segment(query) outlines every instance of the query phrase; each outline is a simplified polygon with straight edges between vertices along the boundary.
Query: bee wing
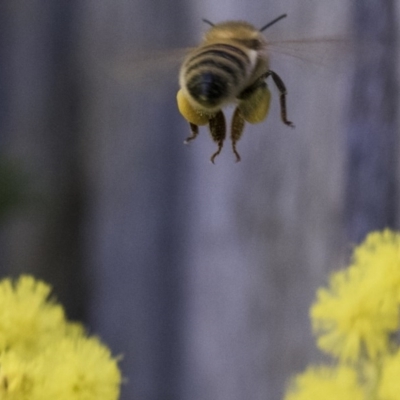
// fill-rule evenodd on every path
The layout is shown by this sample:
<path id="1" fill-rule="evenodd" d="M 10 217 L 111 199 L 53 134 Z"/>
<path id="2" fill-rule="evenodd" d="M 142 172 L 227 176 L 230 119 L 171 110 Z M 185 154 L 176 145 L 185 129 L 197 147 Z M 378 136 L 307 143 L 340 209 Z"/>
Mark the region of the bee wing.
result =
<path id="1" fill-rule="evenodd" d="M 179 49 L 173 49 L 136 53 L 134 57 L 127 55 L 115 58 L 106 65 L 107 74 L 113 79 L 122 84 L 146 84 L 150 83 L 155 84 L 165 81 L 167 76 L 177 76 L 179 67 L 187 53 L 192 49 L 190 48 L 183 48 Z"/>
<path id="2" fill-rule="evenodd" d="M 181 48 L 175 49 L 144 51 L 140 52 L 127 51 L 121 56 L 113 56 L 102 63 L 97 63 L 103 75 L 117 83 L 137 87 L 141 85 L 154 88 L 172 80 L 177 81 L 179 68 L 188 52 L 194 48 Z M 344 60 L 348 59 L 347 55 L 352 53 L 353 41 L 346 37 L 319 37 L 295 39 L 275 40 L 268 40 L 268 50 L 272 55 L 277 54 L 299 60 L 305 65 L 312 64 L 323 67 L 323 70 L 340 70 Z"/>
<path id="3" fill-rule="evenodd" d="M 347 37 L 321 37 L 317 38 L 306 38 L 282 40 L 274 40 L 268 42 L 268 50 L 272 53 L 276 53 L 294 58 L 309 64 L 310 63 L 330 69 L 336 69 L 340 63 L 353 53 L 354 45 L 353 40 Z"/>

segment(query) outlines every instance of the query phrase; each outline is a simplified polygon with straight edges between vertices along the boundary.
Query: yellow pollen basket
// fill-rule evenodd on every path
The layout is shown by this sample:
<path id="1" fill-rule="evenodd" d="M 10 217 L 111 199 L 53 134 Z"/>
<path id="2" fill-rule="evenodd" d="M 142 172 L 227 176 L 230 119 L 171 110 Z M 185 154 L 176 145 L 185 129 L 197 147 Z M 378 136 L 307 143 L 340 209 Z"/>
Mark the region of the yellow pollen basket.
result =
<path id="1" fill-rule="evenodd" d="M 198 125 L 205 125 L 208 123 L 211 116 L 200 112 L 194 109 L 187 99 L 181 88 L 177 94 L 177 102 L 178 108 L 183 117 L 188 121 L 193 124 Z"/>
<path id="2" fill-rule="evenodd" d="M 239 107 L 244 119 L 248 122 L 252 124 L 260 123 L 265 120 L 268 114 L 270 106 L 271 98 L 271 94 L 267 86 L 261 86 L 251 94 L 251 96 L 240 102 Z"/>

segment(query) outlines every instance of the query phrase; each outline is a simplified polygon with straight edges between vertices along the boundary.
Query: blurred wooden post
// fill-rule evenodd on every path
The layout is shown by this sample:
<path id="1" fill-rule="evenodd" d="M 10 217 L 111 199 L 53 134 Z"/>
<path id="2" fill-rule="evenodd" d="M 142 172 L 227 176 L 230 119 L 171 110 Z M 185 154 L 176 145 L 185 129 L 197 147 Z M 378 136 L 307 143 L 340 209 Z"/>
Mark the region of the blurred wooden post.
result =
<path id="1" fill-rule="evenodd" d="M 152 57 L 154 51 L 183 47 L 186 36 L 182 35 L 188 23 L 183 2 L 141 1 L 119 2 L 102 1 L 86 1 L 82 21 L 82 56 L 84 62 L 87 102 L 84 142 L 89 209 L 86 218 L 86 258 L 91 286 L 89 305 L 89 322 L 92 329 L 100 334 L 117 354 L 123 354 L 121 366 L 127 381 L 123 386 L 121 399 L 172 400 L 179 398 L 182 381 L 182 359 L 184 331 L 184 319 L 183 315 L 187 233 L 189 184 L 187 153 L 179 127 L 186 126 L 176 110 L 177 70 L 163 79 L 162 60 L 156 58 L 144 71 L 139 69 L 142 61 Z M 127 78 L 121 77 L 119 71 L 126 72 Z"/>
<path id="2" fill-rule="evenodd" d="M 399 227 L 399 171 L 399 127 L 398 52 L 398 31 L 396 11 L 396 0 L 388 0 L 380 2 L 370 0 L 353 2 L 352 17 L 356 41 L 354 74 L 352 96 L 349 106 L 350 117 L 347 142 L 348 169 L 345 218 L 348 238 L 352 243 L 359 243 L 368 232 L 389 227 Z"/>

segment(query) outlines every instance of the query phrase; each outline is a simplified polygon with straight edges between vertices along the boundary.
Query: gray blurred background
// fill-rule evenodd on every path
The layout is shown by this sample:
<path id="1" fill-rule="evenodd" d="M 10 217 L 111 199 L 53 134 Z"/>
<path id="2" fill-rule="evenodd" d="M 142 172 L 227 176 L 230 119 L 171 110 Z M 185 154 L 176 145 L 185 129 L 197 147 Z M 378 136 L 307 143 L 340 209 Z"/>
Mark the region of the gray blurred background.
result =
<path id="1" fill-rule="evenodd" d="M 326 282 L 329 271 L 344 265 L 353 245 L 361 241 L 370 230 L 399 226 L 399 132 L 398 53 L 400 5 L 394 0 L 286 0 L 154 1 L 124 0 L 2 0 L 0 4 L 0 268 L 1 277 L 30 273 L 53 284 L 56 297 L 66 306 L 69 318 L 83 320 L 91 332 L 99 335 L 115 353 L 124 355 L 121 365 L 126 380 L 120 399 L 262 400 L 282 398 L 288 377 L 318 359 L 309 325 L 308 310 L 318 286 Z M 278 39 L 336 36 L 351 38 L 351 51 L 316 45 L 293 57 L 271 53 L 272 68 L 281 75 L 288 89 L 288 117 L 297 125 L 293 131 L 280 122 L 277 91 L 272 86 L 273 100 L 268 120 L 257 126 L 248 125 L 238 146 L 243 162 L 236 164 L 228 142 L 213 166 L 208 159 L 216 149 L 205 128 L 190 146 L 182 145 L 190 130 L 176 109 L 177 73 L 166 60 L 146 62 L 146 55 L 197 44 L 207 27 L 200 18 L 217 22 L 229 19 L 244 19 L 260 27 L 284 12 L 290 16 L 267 31 L 265 36 Z"/>

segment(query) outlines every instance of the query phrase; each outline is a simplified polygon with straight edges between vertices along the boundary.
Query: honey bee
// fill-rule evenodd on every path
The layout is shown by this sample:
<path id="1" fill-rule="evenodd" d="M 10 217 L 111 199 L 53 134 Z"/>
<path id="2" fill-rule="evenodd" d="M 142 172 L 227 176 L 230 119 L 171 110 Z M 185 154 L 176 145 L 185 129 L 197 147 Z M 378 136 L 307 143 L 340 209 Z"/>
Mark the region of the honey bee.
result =
<path id="1" fill-rule="evenodd" d="M 265 79 L 271 77 L 280 94 L 280 101 L 281 119 L 286 126 L 294 127 L 293 123 L 287 119 L 286 104 L 286 88 L 284 83 L 277 73 L 270 69 L 267 49 L 268 43 L 261 33 L 288 15 L 284 14 L 258 29 L 246 22 L 240 21 L 230 21 L 214 24 L 207 20 L 202 20 L 212 27 L 207 31 L 201 44 L 187 55 L 181 67 L 179 77 L 180 89 L 177 94 L 177 101 L 179 110 L 182 115 L 190 124 L 191 134 L 184 143 L 188 143 L 197 137 L 199 130 L 199 126 L 208 124 L 212 138 L 216 143 L 219 149 L 210 157 L 213 164 L 215 157 L 220 154 L 226 135 L 226 123 L 222 108 L 230 103 L 236 105 L 231 124 L 231 133 L 232 149 L 238 163 L 241 159 L 236 147 L 238 141 L 241 137 L 246 122 L 253 124 L 260 123 L 266 119 L 270 105 L 271 95 Z"/>

